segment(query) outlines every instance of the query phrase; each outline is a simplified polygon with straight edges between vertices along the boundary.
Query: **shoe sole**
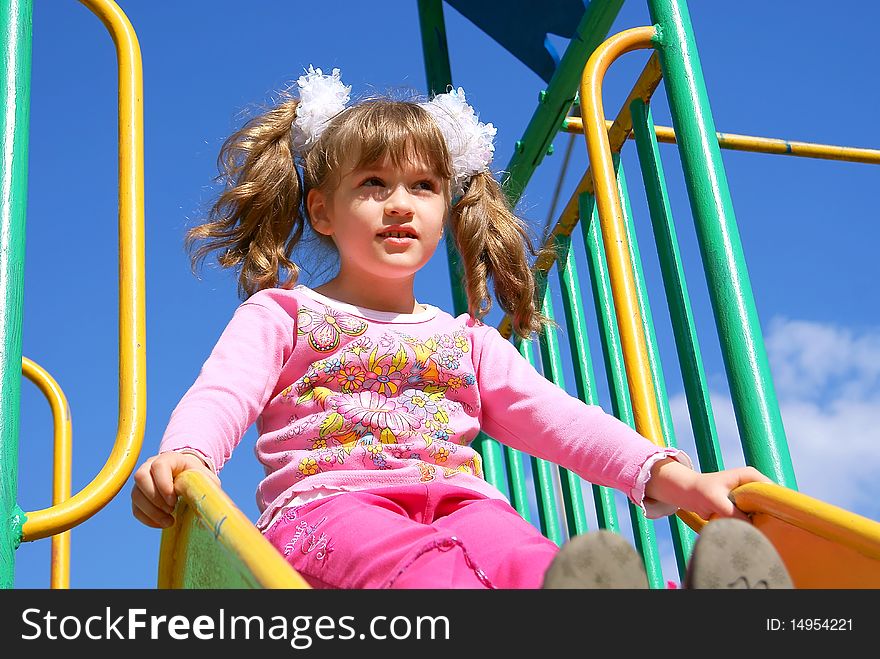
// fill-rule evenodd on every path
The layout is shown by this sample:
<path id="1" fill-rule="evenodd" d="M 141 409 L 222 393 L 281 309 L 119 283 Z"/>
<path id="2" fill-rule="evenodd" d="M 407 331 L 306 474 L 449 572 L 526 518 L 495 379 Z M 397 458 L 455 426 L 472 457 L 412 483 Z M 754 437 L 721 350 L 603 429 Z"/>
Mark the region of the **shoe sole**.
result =
<path id="1" fill-rule="evenodd" d="M 746 521 L 730 518 L 713 520 L 704 527 L 697 540 L 689 563 L 684 584 L 685 589 L 790 589 L 794 587 L 785 565 L 772 543 L 756 528 Z"/>
<path id="2" fill-rule="evenodd" d="M 607 530 L 599 530 L 574 537 L 562 546 L 545 574 L 543 589 L 648 589 L 647 578 L 641 558 L 628 541 L 618 534 Z"/>

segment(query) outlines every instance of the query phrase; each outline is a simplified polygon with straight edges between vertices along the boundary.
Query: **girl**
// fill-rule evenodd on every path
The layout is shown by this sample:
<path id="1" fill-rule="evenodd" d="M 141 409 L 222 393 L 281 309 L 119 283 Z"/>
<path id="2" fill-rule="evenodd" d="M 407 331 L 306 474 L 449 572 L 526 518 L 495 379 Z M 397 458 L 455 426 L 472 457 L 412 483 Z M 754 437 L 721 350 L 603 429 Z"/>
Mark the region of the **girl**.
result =
<path id="1" fill-rule="evenodd" d="M 220 156 L 227 183 L 207 223 L 188 232 L 187 246 L 201 242 L 192 264 L 217 249 L 221 266 L 239 269 L 240 304 L 192 386 L 174 410 L 157 454 L 137 469 L 132 496 L 134 517 L 153 528 L 173 525 L 174 477 L 186 468 L 218 473 L 249 426 L 255 422 L 259 435 L 255 451 L 267 474 L 257 488 L 258 528 L 312 586 L 342 588 L 488 587 L 528 588 L 541 586 L 552 561 L 558 574 L 547 586 L 580 585 L 582 558 L 607 543 L 607 535 L 596 534 L 561 551 L 521 517 L 483 477 L 480 456 L 469 444 L 480 429 L 513 447 L 564 466 L 591 482 L 619 488 L 652 519 L 685 507 L 703 517 L 745 517 L 728 499 L 729 491 L 744 482 L 770 480 L 749 467 L 702 475 L 692 469 L 690 459 L 679 450 L 659 447 L 598 407 L 586 405 L 539 375 L 495 329 L 480 322 L 490 309 L 489 280 L 499 305 L 512 316 L 516 333 L 527 338 L 548 322 L 536 311 L 529 254 L 533 254 L 524 223 L 513 214 L 490 170 L 495 128 L 478 120 L 460 88 L 423 103 L 370 99 L 348 106 L 350 88 L 340 82 L 338 69 L 328 76 L 311 67 L 298 81 L 299 93 L 249 123 L 225 142 Z M 414 298 L 414 278 L 436 249 L 445 229 L 462 253 L 469 312 L 456 318 Z M 338 251 L 339 274 L 315 289 L 297 284 L 298 269 L 290 254 L 309 230 Z"/>

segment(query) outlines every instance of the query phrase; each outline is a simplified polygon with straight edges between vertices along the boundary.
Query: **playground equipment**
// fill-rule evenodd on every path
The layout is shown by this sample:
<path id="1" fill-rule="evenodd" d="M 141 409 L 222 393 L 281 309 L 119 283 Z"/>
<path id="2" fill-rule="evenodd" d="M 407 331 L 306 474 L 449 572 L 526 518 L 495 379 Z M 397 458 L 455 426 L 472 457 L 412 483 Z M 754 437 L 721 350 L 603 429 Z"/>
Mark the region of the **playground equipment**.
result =
<path id="1" fill-rule="evenodd" d="M 675 438 L 619 153 L 632 137 L 638 150 L 701 470 L 723 469 L 716 431 L 666 189 L 658 141 L 678 143 L 746 460 L 772 478 L 778 486 L 748 485 L 734 491 L 735 501 L 778 547 L 798 587 L 880 587 L 880 524 L 798 493 L 720 155 L 721 147 L 880 164 L 880 152 L 719 134 L 714 125 L 686 7 L 682 0 L 648 0 L 653 26 L 635 28 L 607 37 L 623 0 L 594 0 L 570 24 L 570 45 L 554 68 L 533 53 L 518 54 L 549 83 L 507 167 L 506 190 L 516 203 L 559 131 L 585 133 L 590 165 L 547 236 L 559 257 L 536 262 L 546 316 L 555 317 L 552 290 L 559 286 L 578 395 L 587 402 L 597 402 L 597 384 L 586 339 L 587 322 L 571 236 L 580 225 L 615 414 L 658 444 L 675 445 Z M 10 587 L 17 543 L 53 537 L 53 587 L 67 586 L 64 532 L 93 516 L 120 490 L 136 464 L 143 438 L 145 351 L 144 327 L 143 162 L 140 54 L 134 29 L 112 0 L 80 0 L 108 26 L 118 50 L 120 77 L 120 429 L 107 465 L 84 490 L 69 497 L 69 458 L 58 457 L 53 507 L 24 514 L 15 504 L 19 387 L 21 296 L 20 268 L 26 170 L 29 1 L 9 2 L 3 21 L 4 37 L 18 58 L 14 70 L 3 71 L 21 102 L 6 102 L 3 135 L 15 135 L 11 161 L 0 161 L 0 169 L 14 181 L 2 199 L 3 234 L 11 236 L 3 266 L 4 367 L 2 381 L 3 424 L 0 439 L 0 514 L 11 522 L 0 529 L 0 585 Z M 163 531 L 158 587 L 306 587 L 304 582 L 267 543 L 219 486 L 189 471 L 179 477 L 184 487 L 173 528 Z M 490 436 L 477 437 L 487 479 L 508 495 L 520 514 L 532 521 L 531 494 L 537 502 L 535 523 L 556 543 L 587 530 L 586 502 L 582 480 L 561 468 L 502 446 Z M 451 83 L 441 0 L 418 1 L 429 88 L 437 92 Z M 654 50 L 614 121 L 607 122 L 602 99 L 602 78 L 618 56 L 636 50 Z M 630 505 L 632 532 L 644 559 L 652 588 L 664 586 L 653 525 Z M 39 382 L 53 403 L 60 456 L 69 450 L 69 417 L 60 387 L 26 360 L 25 374 Z M 680 574 L 704 520 L 684 511 L 669 520 Z M 541 368 L 547 377 L 562 385 L 565 368 L 554 332 L 539 340 Z M 621 530 L 612 494 L 604 487 L 591 488 L 599 526 Z M 654 127 L 649 100 L 662 80 L 666 86 L 674 128 Z M 466 311 L 455 252 L 449 252 L 455 313 Z M 496 38 L 503 36 L 498 25 L 486 30 L 475 2 L 450 2 Z M 535 361 L 530 343 L 518 343 L 524 358 Z M 498 329 L 509 337 L 510 325 L 505 318 Z"/>

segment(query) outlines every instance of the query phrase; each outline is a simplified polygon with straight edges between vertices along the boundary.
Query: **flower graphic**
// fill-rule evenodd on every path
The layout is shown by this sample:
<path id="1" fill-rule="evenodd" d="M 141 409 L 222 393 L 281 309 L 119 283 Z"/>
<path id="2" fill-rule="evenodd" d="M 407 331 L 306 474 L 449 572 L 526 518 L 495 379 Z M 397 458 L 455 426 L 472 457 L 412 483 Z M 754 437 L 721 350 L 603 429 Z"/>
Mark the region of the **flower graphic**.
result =
<path id="1" fill-rule="evenodd" d="M 329 374 L 333 374 L 339 372 L 342 366 L 340 359 L 327 359 L 323 365 L 323 369 L 325 373 Z"/>
<path id="2" fill-rule="evenodd" d="M 437 413 L 438 409 L 438 405 L 435 399 L 430 395 L 423 391 L 415 389 L 408 389 L 401 394 L 400 401 L 404 407 L 419 419 L 424 419 Z"/>
<path id="3" fill-rule="evenodd" d="M 314 387 L 317 382 L 317 374 L 311 371 L 298 380 L 294 385 L 298 394 L 302 394 Z"/>
<path id="4" fill-rule="evenodd" d="M 301 307 L 299 311 L 297 333 L 308 337 L 309 345 L 316 351 L 320 353 L 326 353 L 334 350 L 338 347 L 341 333 L 350 336 L 361 336 L 368 328 L 367 323 L 355 317 L 340 312 L 325 305 L 322 313 L 308 307 Z"/>
<path id="5" fill-rule="evenodd" d="M 315 475 L 319 470 L 317 462 L 314 458 L 307 457 L 302 459 L 300 463 L 298 469 L 304 476 Z"/>
<path id="6" fill-rule="evenodd" d="M 455 347 L 463 353 L 469 352 L 470 345 L 468 339 L 463 335 L 455 335 Z"/>
<path id="7" fill-rule="evenodd" d="M 449 450 L 445 448 L 438 448 L 436 452 L 433 457 L 436 462 L 439 463 L 445 462 L 449 456 Z"/>
<path id="8" fill-rule="evenodd" d="M 360 389 L 364 382 L 365 378 L 365 373 L 359 368 L 355 366 L 347 366 L 337 374 L 337 380 L 340 384 L 345 392 L 351 392 Z"/>
<path id="9" fill-rule="evenodd" d="M 343 416 L 350 422 L 358 423 L 380 432 L 385 429 L 389 430 L 396 436 L 409 432 L 413 428 L 419 426 L 419 420 L 412 415 L 406 408 L 389 399 L 385 396 L 374 391 L 364 391 L 347 397 L 337 405 L 337 412 Z"/>
<path id="10" fill-rule="evenodd" d="M 447 349 L 441 349 L 437 359 L 440 365 L 449 370 L 458 369 L 460 362 L 460 354 L 453 350 Z"/>
<path id="11" fill-rule="evenodd" d="M 397 393 L 404 379 L 403 374 L 395 369 L 393 365 L 382 365 L 376 364 L 370 370 L 365 373 L 364 387 L 382 394 L 389 395 L 393 395 Z"/>
<path id="12" fill-rule="evenodd" d="M 458 376 L 453 376 L 448 378 L 444 384 L 451 390 L 456 390 L 464 386 L 464 381 L 462 377 Z"/>

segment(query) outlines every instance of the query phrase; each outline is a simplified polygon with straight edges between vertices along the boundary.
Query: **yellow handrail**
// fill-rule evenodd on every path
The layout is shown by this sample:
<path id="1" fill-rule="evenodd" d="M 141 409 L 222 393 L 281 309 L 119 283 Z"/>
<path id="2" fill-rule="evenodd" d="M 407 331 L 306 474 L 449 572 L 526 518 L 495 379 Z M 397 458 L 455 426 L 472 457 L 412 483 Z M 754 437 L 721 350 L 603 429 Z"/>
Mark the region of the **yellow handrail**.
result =
<path id="1" fill-rule="evenodd" d="M 730 495 L 737 507 L 751 516 L 752 522 L 774 545 L 782 557 L 796 588 L 873 589 L 880 588 L 880 523 L 776 484 L 749 483 L 736 488 Z"/>
<path id="2" fill-rule="evenodd" d="M 849 147 L 754 136 L 717 132 L 716 136 L 720 147 L 724 149 L 773 154 L 872 164 L 880 164 L 880 150 L 855 147 Z M 655 132 L 658 142 L 676 144 L 677 140 L 673 127 L 656 125 Z M 583 124 L 580 117 L 568 117 L 563 122 L 562 131 L 570 133 L 583 133 Z M 606 120 L 606 125 L 610 128 L 613 122 Z M 634 138 L 631 132 L 629 138 Z"/>
<path id="3" fill-rule="evenodd" d="M 650 366 L 640 309 L 638 305 L 634 274 L 629 256 L 629 244 L 620 201 L 617 192 L 616 179 L 605 120 L 601 88 L 604 76 L 610 64 L 623 54 L 638 49 L 651 48 L 655 30 L 652 26 L 628 29 L 613 36 L 599 46 L 589 59 L 582 76 L 580 89 L 583 120 L 599 218 L 606 251 L 615 309 L 625 357 L 625 364 L 632 402 L 636 430 L 656 443 L 662 443 L 663 439 L 661 423 L 650 375 Z"/>
<path id="4" fill-rule="evenodd" d="M 139 44 L 130 22 L 116 3 L 111 0 L 79 0 L 101 19 L 113 37 L 118 59 L 119 93 L 119 310 L 119 416 L 116 439 L 107 462 L 94 479 L 73 497 L 49 508 L 27 513 L 27 519 L 22 528 L 23 540 L 30 541 L 65 531 L 83 522 L 105 506 L 121 489 L 135 467 L 144 435 L 146 386 L 145 331 L 144 223 L 142 65 Z"/>
<path id="5" fill-rule="evenodd" d="M 633 50 L 652 48 L 652 39 L 655 33 L 655 27 L 640 27 L 629 29 L 612 36 L 596 49 L 589 59 L 582 75 L 580 86 L 581 107 L 599 221 L 605 248 L 616 318 L 619 330 L 636 431 L 660 446 L 665 445 L 655 391 L 652 380 L 646 340 L 641 313 L 639 307 L 633 267 L 629 257 L 630 249 L 621 203 L 617 193 L 616 178 L 602 98 L 602 82 L 610 64 L 622 55 Z M 692 512 L 678 511 L 678 516 L 697 532 L 706 522 Z"/>
<path id="6" fill-rule="evenodd" d="M 72 448 L 72 428 L 70 411 L 65 395 L 58 384 L 47 371 L 27 357 L 22 357 L 22 374 L 41 390 L 49 402 L 53 418 L 54 453 L 53 470 L 53 505 L 58 505 L 70 498 L 71 482 Z M 51 555 L 50 584 L 52 589 L 68 589 L 70 568 L 70 532 L 66 531 L 53 536 L 51 543 Z"/>
<path id="7" fill-rule="evenodd" d="M 730 497 L 742 511 L 752 514 L 770 514 L 782 521 L 796 526 L 835 543 L 845 545 L 874 560 L 880 561 L 880 522 L 875 521 L 796 491 L 775 484 L 749 483 L 734 489 Z"/>
<path id="8" fill-rule="evenodd" d="M 215 541 L 228 550 L 241 564 L 261 588 L 311 589 L 305 580 L 269 542 L 217 484 L 199 471 L 187 470 L 175 477 L 175 488 L 179 493 L 174 526 L 164 529 L 160 549 L 158 589 L 186 588 L 187 556 L 191 549 L 188 536 L 193 524 L 200 523 L 212 531 Z"/>

